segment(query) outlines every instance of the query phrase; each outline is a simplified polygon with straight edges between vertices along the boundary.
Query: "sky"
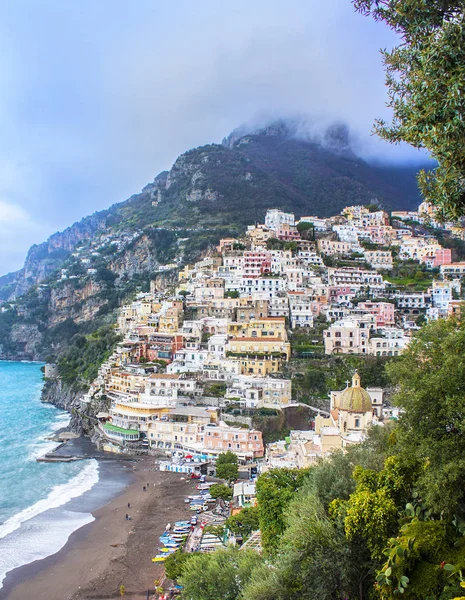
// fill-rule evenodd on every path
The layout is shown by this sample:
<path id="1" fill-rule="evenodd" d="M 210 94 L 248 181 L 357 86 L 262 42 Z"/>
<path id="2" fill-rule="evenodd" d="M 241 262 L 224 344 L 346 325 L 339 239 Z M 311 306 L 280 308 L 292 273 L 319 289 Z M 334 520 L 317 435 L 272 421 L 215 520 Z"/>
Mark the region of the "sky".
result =
<path id="1" fill-rule="evenodd" d="M 21 268 L 28 248 L 83 217 L 135 194 L 161 171 L 169 168 L 179 154 L 202 144 L 218 142 L 241 124 L 298 114 L 307 115 L 314 121 L 345 120 L 364 142 L 367 155 L 392 161 L 417 160 L 417 154 L 410 149 L 389 146 L 369 136 L 375 118 L 390 116 L 385 107 L 386 92 L 379 48 L 391 47 L 396 38 L 386 27 L 354 12 L 350 0 L 213 0 L 164 2 L 153 0 L 82 0 L 73 3 L 60 0 L 17 0 L 0 4 L 0 236 L 0 275 Z"/>

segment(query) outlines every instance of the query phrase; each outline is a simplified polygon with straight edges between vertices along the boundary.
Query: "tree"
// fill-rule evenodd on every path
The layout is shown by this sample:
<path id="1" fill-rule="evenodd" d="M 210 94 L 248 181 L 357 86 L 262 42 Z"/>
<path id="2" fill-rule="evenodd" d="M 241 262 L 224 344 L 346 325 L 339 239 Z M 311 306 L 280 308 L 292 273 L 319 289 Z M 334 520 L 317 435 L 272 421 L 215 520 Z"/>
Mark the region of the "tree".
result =
<path id="1" fill-rule="evenodd" d="M 216 464 L 216 474 L 218 478 L 227 480 L 229 482 L 235 481 L 238 476 L 238 460 L 236 455 L 232 451 L 228 451 L 225 453 L 221 453 L 218 457 Z"/>
<path id="2" fill-rule="evenodd" d="M 177 551 L 169 555 L 166 559 L 164 564 L 165 570 L 166 575 L 169 579 L 176 580 L 180 578 L 187 563 L 192 556 L 190 553 L 184 552 L 179 548 Z"/>
<path id="3" fill-rule="evenodd" d="M 230 487 L 226 485 L 222 484 L 216 484 L 211 486 L 209 491 L 212 498 L 220 498 L 224 500 L 230 500 L 232 497 L 232 491 Z"/>
<path id="4" fill-rule="evenodd" d="M 249 581 L 252 571 L 261 564 L 262 560 L 259 554 L 251 550 L 240 550 L 234 546 L 224 550 L 218 550 L 210 554 L 195 554 L 185 565 L 182 576 L 179 581 L 183 587 L 182 597 L 191 600 L 238 600 L 242 589 Z"/>
<path id="5" fill-rule="evenodd" d="M 452 319 L 436 321 L 424 326 L 417 334 L 399 360 L 387 367 L 388 374 L 393 382 L 397 384 L 398 390 L 393 399 L 394 403 L 404 409 L 399 421 L 398 439 L 399 451 L 404 457 L 414 457 L 424 466 L 416 484 L 424 502 L 438 514 L 443 512 L 450 515 L 456 513 L 465 514 L 465 421 L 463 417 L 465 413 L 465 322 L 460 323 Z"/>
<path id="6" fill-rule="evenodd" d="M 240 294 L 239 291 L 235 290 L 229 290 L 231 291 L 226 291 L 224 295 L 225 298 L 232 298 L 234 299 L 239 298 Z"/>
<path id="7" fill-rule="evenodd" d="M 218 478 L 226 480 L 230 483 L 236 480 L 238 476 L 238 468 L 237 464 L 229 463 L 225 463 L 220 465 L 217 465 L 216 470 L 216 474 Z"/>
<path id="8" fill-rule="evenodd" d="M 300 221 L 297 225 L 297 229 L 299 233 L 303 239 L 310 239 L 314 241 L 315 239 L 315 228 L 313 223 L 312 222 L 308 222 Z"/>
<path id="9" fill-rule="evenodd" d="M 419 184 L 424 197 L 439 208 L 443 217 L 456 218 L 465 214 L 465 148 L 463 141 L 465 134 L 465 102 L 464 98 L 465 80 L 465 4 L 463 0 L 352 0 L 357 11 L 385 22 L 400 36 L 401 43 L 390 51 L 382 51 L 389 97 L 388 106 L 393 110 L 393 121 L 389 124 L 379 119 L 376 124 L 376 131 L 382 138 L 395 143 L 403 141 L 417 148 L 425 148 L 438 163 L 438 167 L 432 171 L 419 173 Z"/>
<path id="10" fill-rule="evenodd" d="M 258 568 L 253 574 L 243 593 L 244 600 L 334 600 L 346 598 L 350 587 L 349 576 L 349 556 L 346 541 L 343 534 L 326 515 L 322 504 L 313 493 L 306 492 L 297 494 L 288 507 L 287 528 L 281 540 L 274 561 Z"/>
<path id="11" fill-rule="evenodd" d="M 238 513 L 228 518 L 224 525 L 236 535 L 241 535 L 244 540 L 250 536 L 255 531 L 259 529 L 259 515 L 258 506 L 252 507 L 245 507 Z"/>
<path id="12" fill-rule="evenodd" d="M 302 486 L 308 471 L 303 469 L 271 469 L 260 476 L 257 481 L 256 488 L 262 545 L 265 550 L 271 552 L 277 548 L 279 540 L 285 529 L 285 511 L 293 497 L 295 492 Z"/>

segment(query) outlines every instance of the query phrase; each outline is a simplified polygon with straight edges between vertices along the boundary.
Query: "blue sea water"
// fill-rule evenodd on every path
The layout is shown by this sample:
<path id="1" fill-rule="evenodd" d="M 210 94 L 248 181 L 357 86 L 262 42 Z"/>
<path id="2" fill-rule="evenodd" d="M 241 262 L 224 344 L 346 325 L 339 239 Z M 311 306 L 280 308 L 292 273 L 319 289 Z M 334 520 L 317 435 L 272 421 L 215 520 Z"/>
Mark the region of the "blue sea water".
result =
<path id="1" fill-rule="evenodd" d="M 81 510 L 79 503 L 69 503 L 74 498 L 79 498 L 99 481 L 99 466 L 96 460 L 68 463 L 37 463 L 36 458 L 53 449 L 57 444 L 45 439 L 58 429 L 69 424 L 69 414 L 39 401 L 43 382 L 39 363 L 8 362 L 0 360 L 0 587 L 6 573 L 15 568 L 45 557 L 58 551 L 65 544 L 71 532 L 94 519 L 88 510 Z"/>

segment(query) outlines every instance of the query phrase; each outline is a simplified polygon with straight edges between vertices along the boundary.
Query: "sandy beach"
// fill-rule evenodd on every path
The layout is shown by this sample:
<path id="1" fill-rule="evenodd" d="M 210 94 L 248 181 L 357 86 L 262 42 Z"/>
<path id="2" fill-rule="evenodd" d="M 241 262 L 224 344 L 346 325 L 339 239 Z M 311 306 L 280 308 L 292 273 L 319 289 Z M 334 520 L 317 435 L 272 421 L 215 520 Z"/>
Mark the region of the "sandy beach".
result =
<path id="1" fill-rule="evenodd" d="M 0 599 L 17 600 L 31 599 L 38 600 L 66 600 L 115 599 L 120 598 L 120 586 L 125 585 L 125 598 L 146 600 L 148 590 L 154 591 L 154 582 L 163 572 L 163 565 L 152 563 L 151 558 L 156 554 L 159 547 L 159 538 L 167 523 L 192 516 L 183 500 L 195 484 L 182 479 L 180 474 L 159 472 L 153 458 L 144 458 L 135 463 L 133 470 L 134 481 L 122 493 L 105 505 L 93 512 L 95 521 L 72 534 L 67 543 L 57 554 L 12 572 L 0 594 Z M 130 521 L 125 520 L 126 512 L 132 517 Z"/>

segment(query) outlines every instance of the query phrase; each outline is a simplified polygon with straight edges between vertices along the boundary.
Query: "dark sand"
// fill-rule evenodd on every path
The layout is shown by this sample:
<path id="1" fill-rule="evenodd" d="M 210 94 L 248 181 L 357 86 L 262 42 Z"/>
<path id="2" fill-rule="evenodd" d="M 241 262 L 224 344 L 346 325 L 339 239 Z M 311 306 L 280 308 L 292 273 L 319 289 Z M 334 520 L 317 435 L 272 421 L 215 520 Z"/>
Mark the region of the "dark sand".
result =
<path id="1" fill-rule="evenodd" d="M 0 599 L 17 600 L 77 600 L 118 599 L 120 586 L 125 585 L 125 598 L 146 600 L 148 590 L 154 593 L 155 581 L 163 574 L 163 564 L 150 562 L 160 546 L 158 539 L 168 523 L 192 516 L 183 499 L 195 485 L 183 479 L 181 474 L 159 472 L 153 458 L 144 458 L 133 465 L 133 482 L 123 492 L 104 506 L 93 512 L 96 520 L 72 534 L 64 548 L 54 555 L 11 572 L 4 583 L 4 589 L 0 590 Z M 126 521 L 125 514 L 130 513 L 132 520 Z M 141 488 L 149 482 L 147 492 Z M 129 501 L 132 508 L 126 507 Z"/>

